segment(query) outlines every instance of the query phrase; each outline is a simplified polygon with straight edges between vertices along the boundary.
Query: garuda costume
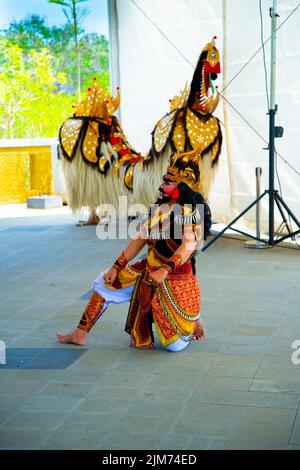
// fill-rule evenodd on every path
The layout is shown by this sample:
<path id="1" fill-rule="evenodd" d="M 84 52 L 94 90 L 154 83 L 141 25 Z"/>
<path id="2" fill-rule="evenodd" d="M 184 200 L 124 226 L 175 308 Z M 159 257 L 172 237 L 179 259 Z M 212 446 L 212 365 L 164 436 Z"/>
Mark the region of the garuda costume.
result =
<path id="1" fill-rule="evenodd" d="M 177 199 L 180 203 L 161 206 L 156 207 L 155 211 L 142 226 L 141 233 L 147 241 L 148 248 L 146 258 L 133 264 L 128 264 L 124 251 L 113 265 L 118 274 L 112 285 L 105 283 L 101 272 L 93 284 L 93 293 L 77 328 L 89 332 L 111 302 L 118 304 L 130 300 L 130 305 L 125 328 L 131 337 L 131 346 L 140 349 L 153 348 L 154 340 L 152 326 L 154 322 L 160 343 L 167 349 L 173 351 L 180 351 L 188 345 L 193 337 L 200 314 L 200 290 L 195 271 L 195 261 L 194 256 L 201 238 L 202 223 L 199 208 L 194 204 L 185 204 L 184 200 Z M 186 187 L 194 194 L 198 193 L 201 188 L 197 151 L 173 154 L 164 179 L 178 184 L 177 188 Z M 188 226 L 194 239 L 193 249 L 182 262 L 184 254 L 178 254 L 178 250 L 183 244 L 182 235 Z M 168 274 L 163 282 L 155 284 L 151 281 L 150 274 L 164 267 Z"/>
<path id="2" fill-rule="evenodd" d="M 128 196 L 128 204 L 139 203 L 149 207 L 162 177 L 165 173 L 170 157 L 175 152 L 185 152 L 196 150 L 203 180 L 202 194 L 207 198 L 218 162 L 222 144 L 222 134 L 219 120 L 213 114 L 219 102 L 219 95 L 213 83 L 220 72 L 220 57 L 214 38 L 204 48 L 199 57 L 190 86 L 186 85 L 183 91 L 170 101 L 170 110 L 158 121 L 153 130 L 151 147 L 145 156 L 141 156 L 129 143 L 119 121 L 114 114 L 118 108 L 120 101 L 119 91 L 115 99 L 109 96 L 94 82 L 88 93 L 86 100 L 76 105 L 74 115 L 65 121 L 61 127 L 59 135 L 59 144 L 67 190 L 68 203 L 74 212 L 88 206 L 94 213 L 100 204 L 112 204 L 118 208 L 118 196 Z"/>

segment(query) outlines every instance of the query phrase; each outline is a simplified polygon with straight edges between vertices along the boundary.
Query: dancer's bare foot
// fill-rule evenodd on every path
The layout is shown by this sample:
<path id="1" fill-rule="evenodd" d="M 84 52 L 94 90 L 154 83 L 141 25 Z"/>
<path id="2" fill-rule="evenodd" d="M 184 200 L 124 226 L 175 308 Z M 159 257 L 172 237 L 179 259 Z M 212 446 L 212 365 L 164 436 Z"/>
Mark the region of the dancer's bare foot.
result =
<path id="1" fill-rule="evenodd" d="M 85 345 L 86 343 L 86 331 L 85 331 L 78 328 L 77 329 L 70 333 L 66 335 L 63 335 L 59 332 L 57 332 L 57 338 L 59 342 L 64 343 L 69 343 L 79 345 Z"/>
<path id="2" fill-rule="evenodd" d="M 200 340 L 204 340 L 205 338 L 205 332 L 204 325 L 201 318 L 197 321 L 195 332 L 194 330 L 194 332 L 193 339 Z"/>
<path id="3" fill-rule="evenodd" d="M 94 213 L 91 213 L 87 221 L 81 220 L 75 225 L 80 226 L 85 226 L 94 225 L 98 225 L 100 219 L 98 215 Z"/>

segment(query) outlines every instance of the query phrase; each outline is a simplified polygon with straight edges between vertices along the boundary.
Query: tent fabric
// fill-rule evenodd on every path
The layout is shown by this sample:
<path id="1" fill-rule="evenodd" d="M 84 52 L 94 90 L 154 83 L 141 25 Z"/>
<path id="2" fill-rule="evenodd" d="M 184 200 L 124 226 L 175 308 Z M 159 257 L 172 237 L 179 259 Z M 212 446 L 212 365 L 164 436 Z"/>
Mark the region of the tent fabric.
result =
<path id="1" fill-rule="evenodd" d="M 222 61 L 222 73 L 218 80 L 219 88 L 226 98 L 254 127 L 268 142 L 268 112 L 262 50 L 233 81 L 229 83 L 261 46 L 261 26 L 259 10 L 259 0 L 110 0 L 110 11 L 113 3 L 116 16 L 118 44 L 113 44 L 111 49 L 118 48 L 119 73 L 118 81 L 121 88 L 121 117 L 123 126 L 130 142 L 143 153 L 147 152 L 151 144 L 151 133 L 155 124 L 169 109 L 169 99 L 183 89 L 186 82 L 190 82 L 199 55 L 203 47 L 215 34 Z M 262 191 L 268 187 L 268 152 L 262 149 L 267 146 L 246 124 L 225 101 L 221 100 L 215 114 L 223 124 L 224 143 L 219 165 L 209 200 L 215 219 L 224 223 L 243 210 L 256 196 L 255 167 L 262 167 Z M 279 108 L 275 124 L 284 126 L 284 137 L 276 140 L 277 151 L 300 172 L 297 144 L 300 128 L 300 118 L 298 112 L 300 101 L 300 33 L 299 29 L 300 7 L 277 32 L 276 99 Z M 295 214 L 300 220 L 300 177 L 278 157 L 278 169 L 283 197 Z M 298 0 L 279 0 L 277 4 L 278 20 L 277 27 L 281 24 L 298 4 Z M 270 36 L 270 25 L 269 9 L 272 5 L 271 0 L 261 0 L 265 40 Z M 266 226 L 268 214 L 268 199 L 264 198 L 261 209 L 262 224 Z M 268 78 L 270 74 L 270 40 L 265 47 Z M 244 217 L 243 222 L 253 225 L 255 218 L 255 208 Z M 282 220 L 277 212 L 274 217 L 278 224 Z M 117 33 L 111 31 L 111 41 Z M 164 36 L 174 44 L 176 49 Z"/>

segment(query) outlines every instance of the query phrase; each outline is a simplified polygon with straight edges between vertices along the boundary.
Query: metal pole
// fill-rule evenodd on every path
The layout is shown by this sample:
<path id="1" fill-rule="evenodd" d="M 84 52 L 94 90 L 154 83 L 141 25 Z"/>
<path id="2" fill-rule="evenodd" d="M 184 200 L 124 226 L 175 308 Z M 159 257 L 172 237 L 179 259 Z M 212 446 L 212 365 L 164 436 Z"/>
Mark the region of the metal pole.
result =
<path id="1" fill-rule="evenodd" d="M 274 243 L 274 179 L 275 175 L 274 171 L 275 161 L 275 116 L 277 109 L 275 102 L 276 76 L 276 38 L 277 16 L 276 8 L 277 4 L 277 0 L 273 0 L 273 5 L 270 10 L 271 22 L 271 55 L 270 78 L 270 98 L 269 121 L 269 239 L 268 244 L 273 247 Z"/>
<path id="2" fill-rule="evenodd" d="M 256 175 L 256 197 L 259 198 L 261 189 L 261 182 L 262 168 L 258 167 L 255 169 Z M 260 238 L 260 200 L 257 204 L 256 209 L 256 237 L 259 238 Z"/>
<path id="3" fill-rule="evenodd" d="M 260 226 L 260 212 L 261 186 L 261 182 L 262 168 L 260 167 L 256 167 L 255 171 L 256 179 L 256 198 L 257 196 L 256 202 L 257 200 L 256 209 L 256 241 L 246 241 L 245 243 L 245 247 L 250 248 L 268 248 L 268 244 L 261 241 Z"/>
<path id="4" fill-rule="evenodd" d="M 110 86 L 111 94 L 114 95 L 117 86 L 120 86 L 119 47 L 118 22 L 118 15 L 117 0 L 107 0 L 107 4 L 109 25 L 109 43 L 110 59 L 109 63 L 110 67 Z M 121 121 L 121 111 L 119 107 L 115 114 Z"/>

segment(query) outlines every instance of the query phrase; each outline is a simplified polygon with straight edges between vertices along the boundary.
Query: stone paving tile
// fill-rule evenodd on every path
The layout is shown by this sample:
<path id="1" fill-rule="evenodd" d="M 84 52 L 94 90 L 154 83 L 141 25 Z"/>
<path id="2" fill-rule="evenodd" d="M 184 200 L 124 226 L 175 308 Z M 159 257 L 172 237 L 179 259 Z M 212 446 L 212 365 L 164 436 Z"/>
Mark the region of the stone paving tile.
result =
<path id="1" fill-rule="evenodd" d="M 199 375 L 199 371 L 196 369 L 193 374 L 193 369 L 189 369 L 186 375 L 182 375 L 179 379 L 178 376 L 178 372 L 174 371 L 170 372 L 169 368 L 165 373 L 153 375 L 151 379 L 147 384 L 147 389 L 153 387 L 160 386 L 164 387 L 173 386 L 177 388 L 195 388 L 204 380 L 204 375 Z M 202 371 L 207 370 L 208 368 Z"/>
<path id="2" fill-rule="evenodd" d="M 117 423 L 121 418 L 123 416 L 118 413 L 103 414 L 99 413 L 89 412 L 91 413 L 79 412 L 76 411 L 63 416 L 63 418 L 60 424 L 57 429 L 57 431 L 64 432 L 62 431 L 68 432 L 74 429 L 74 430 L 79 429 L 83 432 L 84 430 L 88 432 L 92 430 L 96 432 L 103 433 L 110 432 Z"/>
<path id="3" fill-rule="evenodd" d="M 245 398 L 244 404 L 248 406 L 258 406 L 280 408 L 297 409 L 299 405 L 300 397 L 295 395 L 286 394 L 280 393 L 256 392 L 251 391 L 246 393 Z"/>
<path id="4" fill-rule="evenodd" d="M 294 335 L 296 334 L 295 333 L 295 329 L 292 325 L 290 326 L 283 326 L 278 328 L 274 334 L 275 338 L 277 336 L 285 336 L 290 337 Z M 294 337 L 294 339 L 299 339 L 297 334 L 296 338 L 295 336 Z M 299 332 L 299 329 L 298 330 Z"/>
<path id="5" fill-rule="evenodd" d="M 141 393 L 140 398 L 149 400 L 158 401 L 164 400 L 177 401 L 189 400 L 195 392 L 195 388 L 187 387 L 178 387 L 174 384 L 170 384 L 165 386 L 161 385 L 153 386 L 148 385 Z"/>
<path id="6" fill-rule="evenodd" d="M 128 349 L 124 350 L 109 350 L 101 348 L 102 349 L 98 348 L 93 350 L 88 350 L 86 354 L 80 358 L 77 364 L 80 367 L 91 364 L 96 365 L 100 363 L 106 362 L 112 364 L 114 364 L 123 359 L 125 361 L 128 356 Z"/>
<path id="7" fill-rule="evenodd" d="M 296 426 L 300 426 L 300 409 L 298 409 L 296 416 L 295 424 Z"/>
<path id="8" fill-rule="evenodd" d="M 146 416 L 161 418 L 164 417 L 175 417 L 179 415 L 179 414 L 185 406 L 185 401 L 181 401 L 159 400 L 156 401 L 145 398 L 139 398 L 132 404 L 131 404 L 126 411 L 129 415 Z"/>
<path id="9" fill-rule="evenodd" d="M 296 426 L 294 426 L 289 443 L 291 444 L 295 444 L 300 445 L 300 426 L 298 425 Z"/>
<path id="10" fill-rule="evenodd" d="M 274 335 L 276 331 L 276 327 L 264 327 L 256 326 L 245 324 L 240 324 L 233 330 L 233 334 L 240 336 L 253 336 L 257 337 L 261 336 L 265 337 L 266 336 L 272 336 Z"/>
<path id="11" fill-rule="evenodd" d="M 6 430 L 15 430 L 20 431 L 28 429 L 29 430 L 33 430 L 52 431 L 60 425 L 64 419 L 64 415 L 60 413 L 27 413 L 19 412 L 13 414 L 8 420 L 2 428 Z"/>
<path id="12" fill-rule="evenodd" d="M 249 407 L 245 406 L 240 409 L 238 417 L 238 422 L 251 422 L 263 424 L 273 424 L 285 426 L 293 426 L 295 418 L 296 410 L 290 409 L 271 408 L 263 407 Z"/>
<path id="13" fill-rule="evenodd" d="M 14 340 L 8 343 L 9 347 L 20 348 L 30 348 L 34 343 L 35 347 L 45 348 L 52 348 L 56 346 L 56 345 L 53 340 L 53 337 L 52 339 L 48 337 L 37 337 L 32 335 L 32 331 L 28 332 L 28 333 L 18 337 L 17 339 L 15 336 Z"/>
<path id="14" fill-rule="evenodd" d="M 215 354 L 214 359 L 214 365 L 233 365 L 233 366 L 237 365 L 242 366 L 257 366 L 261 364 L 264 358 L 264 355 L 242 355 L 238 354 L 218 353 L 220 354 Z"/>
<path id="15" fill-rule="evenodd" d="M 131 385 L 136 384 L 136 380 L 137 376 L 134 372 L 129 373 L 125 372 L 124 373 L 120 372 L 116 372 L 112 371 L 113 372 L 108 372 L 103 376 L 101 384 L 106 385 L 120 386 L 121 385 Z M 138 384 L 142 387 L 153 380 L 155 378 L 160 376 L 153 374 L 142 374 L 140 373 L 138 377 Z"/>
<path id="16" fill-rule="evenodd" d="M 136 416 L 129 414 L 124 414 L 120 419 L 113 428 L 113 433 L 132 433 L 137 432 L 143 434 L 154 434 L 158 433 L 163 434 L 167 434 L 170 428 L 174 422 L 176 418 L 167 417 L 157 418 L 159 417 L 141 416 Z"/>
<path id="17" fill-rule="evenodd" d="M 232 422 L 236 420 L 239 415 L 241 409 L 241 406 L 200 403 L 195 406 L 191 406 L 191 402 L 188 402 L 186 406 L 181 410 L 178 416 L 178 423 L 181 419 L 182 421 L 191 420 L 197 420 L 201 424 L 201 420 L 206 421 L 221 421 Z"/>
<path id="18" fill-rule="evenodd" d="M 0 449 L 11 450 L 36 450 L 40 448 L 42 444 L 47 438 L 47 433 L 43 433 L 39 430 L 32 431 L 27 429 L 22 431 L 20 430 L 0 430 Z"/>
<path id="19" fill-rule="evenodd" d="M 227 390 L 246 391 L 250 389 L 253 382 L 253 378 L 219 377 L 209 377 L 205 377 L 202 381 L 197 390 Z"/>
<path id="20" fill-rule="evenodd" d="M 80 402 L 81 402 L 81 398 L 69 396 L 49 395 L 37 395 L 27 402 L 20 410 L 24 413 L 45 413 L 49 412 L 54 413 L 67 413 L 72 411 L 77 408 Z"/>
<path id="21" fill-rule="evenodd" d="M 265 346 L 266 350 L 270 353 L 271 347 L 272 337 L 260 336 L 248 336 L 244 335 L 240 336 L 235 334 L 233 334 L 227 339 L 227 344 L 233 346 L 237 345 L 246 346 L 246 345 L 251 346 L 257 346 L 255 345 L 261 346 Z"/>
<path id="22" fill-rule="evenodd" d="M 92 399 L 102 397 L 108 397 L 112 399 L 117 399 L 121 401 L 127 401 L 131 402 L 140 396 L 143 390 L 143 386 L 139 384 L 134 385 L 121 385 L 117 386 L 113 385 L 102 384 L 100 385 L 96 385 L 92 391 L 88 394 L 87 398 Z"/>
<path id="23" fill-rule="evenodd" d="M 266 337 L 270 336 L 269 335 L 269 328 L 273 329 L 277 329 L 281 323 L 283 316 L 283 311 L 280 313 L 274 313 L 267 310 L 266 312 L 258 312 L 252 311 L 248 309 L 245 313 L 240 319 L 239 325 L 238 325 L 237 329 L 250 329 L 250 335 L 254 336 L 255 330 L 252 331 L 252 328 L 262 328 L 262 329 L 266 328 Z M 268 305 L 268 297 L 267 299 L 263 293 L 263 297 L 266 305 Z M 255 296 L 259 295 L 256 292 Z"/>
<path id="24" fill-rule="evenodd" d="M 225 338 L 221 339 L 214 340 L 210 338 L 208 341 L 206 337 L 205 341 L 202 341 L 201 344 L 201 351 L 209 353 L 210 352 L 217 352 L 221 351 L 221 349 L 225 342 L 226 341 Z"/>
<path id="25" fill-rule="evenodd" d="M 109 364 L 103 364 L 98 368 L 90 366 L 85 368 L 77 368 L 79 367 L 72 368 L 72 367 L 63 372 L 55 381 L 56 384 L 60 382 L 65 383 L 78 383 L 78 379 L 82 383 L 98 384 L 102 383 L 104 374 L 108 372 L 111 372 L 112 368 Z"/>
<path id="26" fill-rule="evenodd" d="M 197 390 L 190 401 L 194 404 L 201 403 L 208 403 L 223 404 L 245 406 L 256 406 L 280 408 L 297 409 L 299 402 L 299 396 L 277 393 L 272 393 L 244 391 L 212 390 L 207 391 L 205 390 Z"/>
<path id="27" fill-rule="evenodd" d="M 211 352 L 201 352 L 201 341 L 194 341 L 197 347 L 197 351 L 192 351 L 187 348 L 179 354 L 167 353 L 163 355 L 163 363 L 162 367 L 164 368 L 168 367 L 173 368 L 174 372 L 177 367 L 178 367 L 180 371 L 185 371 L 184 366 L 188 369 L 195 366 L 199 367 L 199 370 L 208 369 L 209 366 L 214 363 L 219 354 Z"/>
<path id="28" fill-rule="evenodd" d="M 93 413 L 110 414 L 121 414 L 127 412 L 130 407 L 135 400 L 128 398 L 127 401 L 121 401 L 116 398 L 104 397 L 97 396 L 93 397 L 88 397 L 81 401 L 77 409 L 77 412 Z"/>
<path id="29" fill-rule="evenodd" d="M 18 336 L 16 336 L 16 332 L 11 331 L 13 330 L 8 330 L 6 327 L 5 331 L 1 331 L 1 340 L 5 342 L 7 348 L 8 347 L 13 346 L 14 342 L 18 339 Z M 2 370 L 0 364 L 0 375 Z"/>
<path id="30" fill-rule="evenodd" d="M 151 434 L 127 432 L 124 435 L 124 432 L 112 432 L 105 436 L 101 443 L 99 449 L 108 450 L 106 449 L 113 450 L 155 450 L 161 448 L 162 441 L 165 437 L 164 432 L 156 432 L 155 434 Z"/>
<path id="31" fill-rule="evenodd" d="M 286 359 L 291 360 L 291 356 L 292 352 L 291 349 L 291 345 L 293 341 L 288 336 L 287 339 L 289 344 L 280 343 L 276 344 L 273 340 L 277 337 L 274 336 L 272 339 L 272 344 L 271 342 L 270 348 L 268 352 L 268 358 L 270 361 L 272 356 L 274 361 L 274 356 L 279 359 L 284 358 L 288 358 Z"/>
<path id="32" fill-rule="evenodd" d="M 197 439 L 198 437 L 202 437 L 212 439 L 224 439 L 229 436 L 235 420 L 230 418 L 231 419 L 224 419 L 226 418 L 219 419 L 216 414 L 213 419 L 210 417 L 200 416 L 196 420 L 196 413 L 193 418 L 190 415 L 188 419 L 178 418 L 175 423 L 173 429 L 176 435 L 188 435 L 193 437 L 193 439 Z"/>
<path id="33" fill-rule="evenodd" d="M 267 353 L 270 347 L 268 344 L 230 344 L 230 340 L 228 340 L 228 344 L 222 345 L 224 346 L 220 349 L 220 353 L 231 354 L 242 356 L 245 355 L 247 356 L 252 355 L 256 356 L 259 354 L 263 355 Z"/>
<path id="34" fill-rule="evenodd" d="M 32 399 L 32 395 L 30 394 L 23 395 L 21 394 L 15 394 L 11 393 L 9 394 L 1 395 L 0 398 L 0 411 L 16 411 L 21 410 L 22 407 Z"/>
<path id="35" fill-rule="evenodd" d="M 75 431 L 62 432 L 56 431 L 52 432 L 49 436 L 44 442 L 40 448 L 42 450 L 97 450 L 101 444 L 105 434 L 100 432 L 89 431 L 85 430 L 83 432 L 80 428 Z"/>
<path id="36" fill-rule="evenodd" d="M 3 381 L 0 386 L 0 396 L 6 395 L 7 394 L 11 394 L 12 390 L 16 392 L 22 392 L 22 394 L 27 394 L 29 395 L 37 392 L 43 388 L 44 384 L 38 381 L 23 381 L 18 378 L 18 375 L 15 375 L 15 377 L 9 378 L 8 377 L 6 381 Z"/>
<path id="37" fill-rule="evenodd" d="M 190 436 L 181 436 L 171 435 L 167 437 L 166 437 L 162 440 L 160 445 L 159 450 L 187 450 L 192 448 L 192 437 Z"/>
<path id="38" fill-rule="evenodd" d="M 210 404 L 223 405 L 234 405 L 241 406 L 245 403 L 247 396 L 247 392 L 242 391 L 220 390 L 196 390 L 189 403 L 196 408 L 200 403 L 202 404 L 206 403 Z"/>
<path id="39" fill-rule="evenodd" d="M 127 371 L 130 373 L 134 372 L 138 375 L 140 373 L 148 373 L 153 374 L 159 371 L 163 366 L 163 361 L 159 360 L 160 361 L 150 360 L 154 357 L 150 358 L 145 358 L 145 363 L 138 361 L 138 362 L 133 359 L 126 361 L 119 361 L 114 368 L 114 372 L 119 372 L 117 371 L 123 372 Z M 150 351 L 149 354 L 153 354 Z"/>
<path id="40" fill-rule="evenodd" d="M 229 377 L 254 378 L 255 375 L 258 370 L 258 366 L 218 366 L 214 365 L 209 368 L 209 369 L 207 373 L 207 376 L 212 377 Z"/>
<path id="41" fill-rule="evenodd" d="M 244 420 L 238 420 L 233 426 L 230 434 L 230 438 L 236 440 L 241 440 L 251 442 L 263 442 L 264 444 L 271 443 L 278 443 L 283 444 L 287 447 L 291 433 L 291 426 L 285 426 L 277 424 L 250 422 Z"/>
<path id="42" fill-rule="evenodd" d="M 6 411 L 1 410 L 0 413 L 0 429 L 5 426 L 6 422 L 14 415 L 14 410 Z"/>
<path id="43" fill-rule="evenodd" d="M 300 381 L 288 380 L 287 379 L 281 380 L 276 379 L 272 380 L 266 379 L 254 379 L 253 383 L 250 389 L 252 391 L 276 392 L 284 393 L 293 394 L 300 396 Z"/>
<path id="44" fill-rule="evenodd" d="M 277 366 L 276 361 L 272 363 L 276 365 L 268 364 L 264 363 L 260 368 L 255 377 L 257 379 L 273 380 L 275 376 L 277 380 L 286 380 L 299 381 L 300 374 L 299 373 L 299 369 L 295 366 L 290 363 L 290 367 L 284 366 Z M 289 362 L 286 363 L 289 364 Z"/>
<path id="45" fill-rule="evenodd" d="M 74 363 L 80 356 L 86 352 L 85 348 L 80 350 L 73 348 L 63 350 L 59 348 L 7 348 L 6 353 L 6 364 L 1 367 L 4 369 L 44 369 L 48 370 L 53 369 L 65 369 Z"/>
<path id="46" fill-rule="evenodd" d="M 14 378 L 16 380 L 20 377 L 17 377 L 17 371 L 15 370 L 7 370 L 1 369 L 1 364 L 0 367 L 0 385 L 2 388 L 2 385 L 12 380 L 13 382 Z"/>
<path id="47" fill-rule="evenodd" d="M 193 437 L 187 447 L 188 450 L 222 450 L 224 447 L 225 443 L 225 439 L 219 438 L 208 438 L 201 436 L 196 436 L 198 437 Z"/>
<path id="48" fill-rule="evenodd" d="M 97 385 L 82 383 L 70 383 L 56 382 L 54 383 L 48 384 L 42 388 L 37 396 L 42 395 L 48 395 L 46 396 L 54 395 L 72 397 L 83 398 L 90 393 L 96 389 Z"/>
<path id="49" fill-rule="evenodd" d="M 284 450 L 288 447 L 285 441 L 268 442 L 259 440 L 255 441 L 244 440 L 236 439 L 228 439 L 225 444 L 223 449 L 226 450 Z"/>
<path id="50" fill-rule="evenodd" d="M 50 370 L 20 369 L 16 370 L 7 370 L 3 371 L 3 381 L 6 382 L 10 378 L 15 377 L 17 381 L 26 383 L 31 382 L 37 382 L 43 385 L 51 382 L 57 379 L 65 371 L 59 370 Z M 0 369 L 0 383 L 2 374 Z M 25 387 L 26 389 L 26 384 Z"/>

